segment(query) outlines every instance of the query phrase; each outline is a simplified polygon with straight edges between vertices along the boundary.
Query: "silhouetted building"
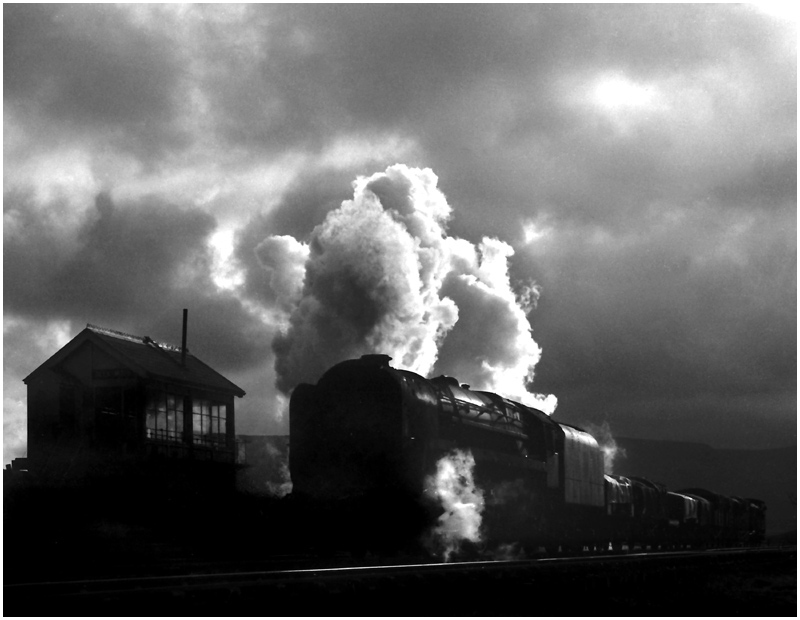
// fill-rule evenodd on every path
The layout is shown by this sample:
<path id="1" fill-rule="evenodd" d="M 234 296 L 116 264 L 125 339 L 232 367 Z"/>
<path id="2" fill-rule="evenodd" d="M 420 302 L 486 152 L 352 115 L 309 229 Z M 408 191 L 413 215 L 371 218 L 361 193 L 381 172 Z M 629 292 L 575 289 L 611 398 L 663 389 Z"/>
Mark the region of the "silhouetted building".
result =
<path id="1" fill-rule="evenodd" d="M 235 433 L 235 397 L 244 397 L 244 391 L 187 351 L 185 345 L 181 348 L 155 342 L 151 339 L 89 325 L 61 349 L 24 379 L 28 393 L 28 469 L 36 475 L 51 479 L 79 479 L 88 475 L 102 475 L 148 462 L 174 462 L 183 466 L 201 461 L 217 463 L 232 468 L 239 458 Z"/>

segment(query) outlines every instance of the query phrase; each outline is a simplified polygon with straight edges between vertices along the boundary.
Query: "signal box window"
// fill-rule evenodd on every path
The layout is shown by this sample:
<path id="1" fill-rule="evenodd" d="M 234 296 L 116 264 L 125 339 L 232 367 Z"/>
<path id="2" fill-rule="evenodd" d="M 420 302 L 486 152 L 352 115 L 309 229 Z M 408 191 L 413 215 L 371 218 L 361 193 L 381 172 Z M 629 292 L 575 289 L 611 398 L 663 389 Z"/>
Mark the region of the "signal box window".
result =
<path id="1" fill-rule="evenodd" d="M 173 442 L 182 442 L 184 417 L 182 397 L 174 394 L 159 392 L 149 394 L 146 410 L 146 437 L 150 439 Z"/>
<path id="2" fill-rule="evenodd" d="M 193 441 L 195 445 L 201 445 L 213 447 L 227 447 L 227 435 L 226 431 L 227 421 L 227 405 L 201 399 L 193 401 L 192 419 L 193 423 Z"/>

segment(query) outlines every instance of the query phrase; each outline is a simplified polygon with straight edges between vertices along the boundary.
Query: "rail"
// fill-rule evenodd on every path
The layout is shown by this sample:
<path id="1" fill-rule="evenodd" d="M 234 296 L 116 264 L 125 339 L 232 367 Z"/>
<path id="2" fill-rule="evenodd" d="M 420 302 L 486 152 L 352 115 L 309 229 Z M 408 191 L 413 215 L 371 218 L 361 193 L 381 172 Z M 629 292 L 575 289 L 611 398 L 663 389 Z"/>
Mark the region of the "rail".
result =
<path id="1" fill-rule="evenodd" d="M 115 615 L 122 609 L 133 615 L 360 615 L 367 612 L 372 615 L 619 615 L 637 609 L 648 612 L 642 615 L 730 615 L 734 610 L 749 615 L 781 615 L 792 596 L 768 599 L 755 594 L 750 598 L 732 592 L 718 593 L 715 584 L 746 579 L 750 574 L 791 584 L 796 570 L 796 548 L 759 548 L 585 556 L 528 560 L 464 562 L 443 564 L 410 564 L 176 575 L 157 577 L 4 585 L 4 615 Z M 679 590 L 686 596 L 673 596 Z"/>

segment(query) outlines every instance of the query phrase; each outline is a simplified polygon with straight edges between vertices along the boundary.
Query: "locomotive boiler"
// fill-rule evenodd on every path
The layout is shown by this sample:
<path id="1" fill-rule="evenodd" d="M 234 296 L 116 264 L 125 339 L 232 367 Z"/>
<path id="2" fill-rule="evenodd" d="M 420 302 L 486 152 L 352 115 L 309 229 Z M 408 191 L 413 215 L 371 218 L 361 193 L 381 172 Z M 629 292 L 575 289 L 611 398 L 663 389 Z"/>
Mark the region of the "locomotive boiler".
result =
<path id="1" fill-rule="evenodd" d="M 315 385 L 301 384 L 293 392 L 290 405 L 291 468 L 294 500 L 313 507 L 317 524 L 310 528 L 326 540 L 337 539 L 344 544 L 369 546 L 415 541 L 443 510 L 427 486 L 438 460 L 458 450 L 469 450 L 475 462 L 474 482 L 484 493 L 483 529 L 486 539 L 498 542 L 517 542 L 529 547 L 576 546 L 592 544 L 602 536 L 602 518 L 605 511 L 605 485 L 602 454 L 595 439 L 583 430 L 556 422 L 542 412 L 492 393 L 472 390 L 452 378 L 443 376 L 428 380 L 415 373 L 390 367 L 388 355 L 366 355 L 334 365 Z"/>

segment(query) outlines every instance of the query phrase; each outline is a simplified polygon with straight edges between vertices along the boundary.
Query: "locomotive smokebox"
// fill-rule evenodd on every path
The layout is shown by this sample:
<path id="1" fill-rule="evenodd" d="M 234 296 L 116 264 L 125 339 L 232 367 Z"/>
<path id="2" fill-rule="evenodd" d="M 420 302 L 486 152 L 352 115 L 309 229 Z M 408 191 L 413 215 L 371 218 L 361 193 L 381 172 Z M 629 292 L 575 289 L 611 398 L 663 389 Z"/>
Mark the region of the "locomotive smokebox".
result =
<path id="1" fill-rule="evenodd" d="M 389 362 L 393 359 L 391 356 L 384 354 L 366 354 L 361 356 L 361 361 L 372 366 L 379 368 L 384 368 L 389 366 Z"/>

